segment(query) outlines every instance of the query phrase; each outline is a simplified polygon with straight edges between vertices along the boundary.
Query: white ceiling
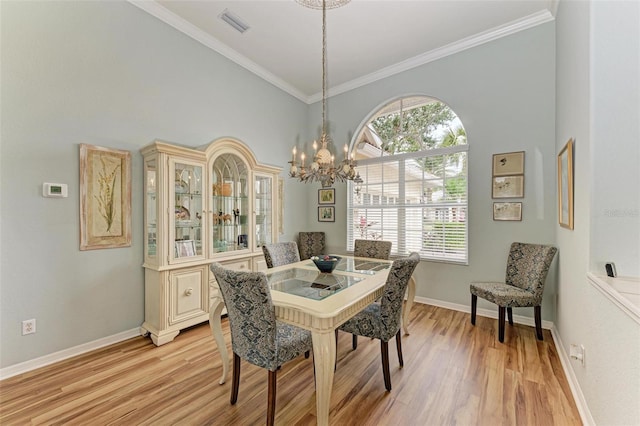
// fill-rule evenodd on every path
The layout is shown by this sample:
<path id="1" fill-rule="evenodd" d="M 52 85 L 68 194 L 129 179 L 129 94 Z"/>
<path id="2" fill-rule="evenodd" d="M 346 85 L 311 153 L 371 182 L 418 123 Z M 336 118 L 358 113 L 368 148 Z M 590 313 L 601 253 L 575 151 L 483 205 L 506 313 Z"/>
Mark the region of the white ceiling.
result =
<path id="1" fill-rule="evenodd" d="M 353 0 L 345 6 L 327 11 L 327 76 L 329 95 L 334 95 L 476 45 L 552 20 L 555 11 L 556 0 Z M 222 1 L 160 0 L 156 1 L 130 0 L 128 1 L 241 65 L 304 102 L 310 103 L 320 99 L 322 78 L 321 71 L 322 11 L 306 8 L 291 0 L 240 0 Z M 226 9 L 250 26 L 242 35 L 218 17 Z"/>

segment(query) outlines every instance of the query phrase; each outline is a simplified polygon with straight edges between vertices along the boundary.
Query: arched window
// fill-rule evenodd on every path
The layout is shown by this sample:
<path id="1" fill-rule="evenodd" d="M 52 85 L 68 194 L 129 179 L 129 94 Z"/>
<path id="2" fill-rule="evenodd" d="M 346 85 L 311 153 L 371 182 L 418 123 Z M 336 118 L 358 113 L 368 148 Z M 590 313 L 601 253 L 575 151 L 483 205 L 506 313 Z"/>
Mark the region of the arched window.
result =
<path id="1" fill-rule="evenodd" d="M 403 255 L 417 250 L 423 259 L 467 264 L 468 255 L 467 198 L 467 140 L 464 128 L 455 113 L 444 102 L 424 96 L 410 96 L 393 101 L 374 112 L 360 130 L 355 141 L 355 152 L 361 181 L 350 182 L 347 201 L 347 250 L 352 251 L 355 239 L 376 239 L 392 241 L 392 255 Z"/>

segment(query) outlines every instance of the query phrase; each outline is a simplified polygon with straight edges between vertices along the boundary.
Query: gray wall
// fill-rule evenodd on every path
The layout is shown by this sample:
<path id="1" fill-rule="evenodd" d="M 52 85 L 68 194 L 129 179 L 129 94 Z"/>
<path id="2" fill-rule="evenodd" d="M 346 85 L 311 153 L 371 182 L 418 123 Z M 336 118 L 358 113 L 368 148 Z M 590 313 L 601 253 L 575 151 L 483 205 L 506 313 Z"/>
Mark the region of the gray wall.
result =
<path id="1" fill-rule="evenodd" d="M 557 110 L 556 151 L 560 151 L 569 138 L 575 138 L 575 219 L 573 231 L 557 227 L 557 240 L 560 256 L 556 326 L 565 352 L 569 353 L 570 344 L 585 345 L 585 366 L 572 359 L 570 366 L 595 424 L 627 425 L 640 423 L 640 326 L 588 282 L 586 275 L 589 270 L 603 274 L 602 261 L 615 259 L 622 275 L 638 275 L 638 249 L 640 242 L 638 211 L 639 118 L 640 4 L 636 2 L 582 2 L 564 1 L 559 4 L 556 22 L 557 32 Z M 621 215 L 606 213 L 620 210 Z"/>
<path id="2" fill-rule="evenodd" d="M 5 367 L 141 326 L 144 315 L 142 252 L 142 159 L 137 150 L 157 138 L 196 147 L 223 136 L 233 136 L 249 144 L 261 162 L 283 166 L 292 145 L 306 134 L 306 105 L 127 2 L 2 2 L 1 6 L 1 178 L 0 367 Z M 132 151 L 132 247 L 79 252 L 79 147 L 81 142 Z M 294 199 L 305 191 L 288 180 L 285 214 L 287 229 L 283 239 L 292 239 L 294 231 L 305 227 L 306 215 L 294 214 Z M 49 199 L 41 197 L 42 182 L 60 182 L 69 184 L 69 198 Z M 21 337 L 21 320 L 37 318 L 37 334 Z"/>
<path id="3" fill-rule="evenodd" d="M 555 32 L 553 23 L 548 23 L 407 71 L 330 99 L 328 109 L 334 139 L 339 147 L 348 141 L 368 115 L 390 99 L 407 94 L 423 94 L 438 98 L 449 105 L 461 119 L 468 135 L 469 153 L 469 266 L 464 266 L 422 261 L 416 272 L 417 296 L 469 306 L 469 282 L 473 280 L 503 280 L 510 242 L 517 241 L 553 244 L 555 239 L 556 207 L 555 116 Z M 492 220 L 491 167 L 493 154 L 525 150 L 525 195 L 522 222 L 497 222 Z M 344 210 L 346 195 L 344 187 L 338 185 L 336 226 L 326 228 L 328 244 L 344 251 L 346 244 L 346 226 Z M 542 309 L 543 319 L 554 321 L 556 288 L 555 281 L 556 270 L 555 262 L 545 289 Z M 533 317 L 533 308 L 514 309 L 517 315 Z M 496 305 L 480 300 L 479 307 L 497 311 Z M 320 117 L 319 105 L 315 104 L 311 112 L 312 120 Z M 308 220 L 316 220 L 312 210 Z"/>

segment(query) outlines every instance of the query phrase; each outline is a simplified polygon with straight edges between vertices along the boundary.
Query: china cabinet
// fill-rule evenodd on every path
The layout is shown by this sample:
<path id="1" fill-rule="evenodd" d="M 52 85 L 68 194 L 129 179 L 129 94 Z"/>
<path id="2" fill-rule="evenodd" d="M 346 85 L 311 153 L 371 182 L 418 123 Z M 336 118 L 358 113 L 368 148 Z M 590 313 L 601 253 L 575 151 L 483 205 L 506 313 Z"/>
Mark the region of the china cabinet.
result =
<path id="1" fill-rule="evenodd" d="M 249 148 L 239 140 L 224 138 L 200 148 L 189 148 L 160 141 L 156 141 L 140 150 L 144 159 L 144 250 L 145 288 L 145 320 L 141 327 L 142 334 L 149 334 L 155 345 L 161 345 L 174 339 L 182 329 L 208 320 L 210 301 L 220 292 L 208 265 L 218 261 L 232 270 L 266 270 L 261 245 L 276 241 L 278 227 L 276 185 L 280 168 L 259 163 Z"/>

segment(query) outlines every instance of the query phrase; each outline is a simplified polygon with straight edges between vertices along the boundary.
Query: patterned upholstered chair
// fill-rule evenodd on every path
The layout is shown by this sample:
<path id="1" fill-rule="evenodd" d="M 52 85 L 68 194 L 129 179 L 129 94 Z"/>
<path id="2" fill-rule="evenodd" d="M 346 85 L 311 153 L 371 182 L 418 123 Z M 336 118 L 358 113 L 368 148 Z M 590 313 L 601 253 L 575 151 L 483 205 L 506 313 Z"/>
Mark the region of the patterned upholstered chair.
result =
<path id="1" fill-rule="evenodd" d="M 210 267 L 220 288 L 227 309 L 231 332 L 232 348 L 234 357 L 232 390 L 230 400 L 231 405 L 236 404 L 238 395 L 241 359 L 268 370 L 268 394 L 267 425 L 274 425 L 276 393 L 276 377 L 278 368 L 283 364 L 310 350 L 312 346 L 312 337 L 309 331 L 277 321 L 266 276 L 261 272 L 242 272 L 223 269 L 218 263 L 213 263 Z"/>
<path id="2" fill-rule="evenodd" d="M 372 240 L 368 240 L 356 239 L 354 242 L 354 251 L 353 255 L 357 257 L 361 257 L 381 259 L 388 260 L 390 256 L 392 245 L 392 241 Z M 357 349 L 357 336 L 355 333 L 352 337 L 352 346 L 353 350 Z"/>
<path id="3" fill-rule="evenodd" d="M 555 247 L 543 245 L 514 242 L 511 246 L 507 263 L 505 282 L 474 282 L 470 283 L 471 301 L 471 323 L 475 325 L 477 302 L 478 296 L 498 305 L 499 342 L 504 342 L 505 322 L 505 308 L 508 315 L 509 324 L 513 325 L 512 307 L 534 307 L 535 322 L 537 338 L 543 340 L 541 321 L 541 303 L 546 277 L 552 261 L 557 251 Z"/>
<path id="4" fill-rule="evenodd" d="M 352 334 L 379 339 L 381 343 L 381 353 L 384 379 L 386 390 L 391 391 L 391 384 L 389 366 L 388 341 L 395 335 L 400 367 L 403 367 L 403 362 L 401 344 L 401 315 L 405 292 L 410 278 L 420 259 L 419 253 L 414 252 L 407 257 L 395 260 L 392 265 L 386 281 L 380 303 L 373 303 L 343 324 L 339 329 Z"/>
<path id="5" fill-rule="evenodd" d="M 299 232 L 298 237 L 298 244 L 300 256 L 300 260 L 306 260 L 315 255 L 324 254 L 325 246 L 325 232 Z"/>
<path id="6" fill-rule="evenodd" d="M 353 255 L 357 257 L 362 257 L 382 259 L 388 260 L 390 256 L 392 245 L 392 241 L 372 240 L 368 240 L 356 239 L 354 242 L 354 251 Z"/>
<path id="7" fill-rule="evenodd" d="M 262 246 L 263 251 L 266 263 L 268 268 L 294 263 L 300 261 L 298 249 L 296 242 L 284 242 L 280 243 L 268 244 Z"/>

